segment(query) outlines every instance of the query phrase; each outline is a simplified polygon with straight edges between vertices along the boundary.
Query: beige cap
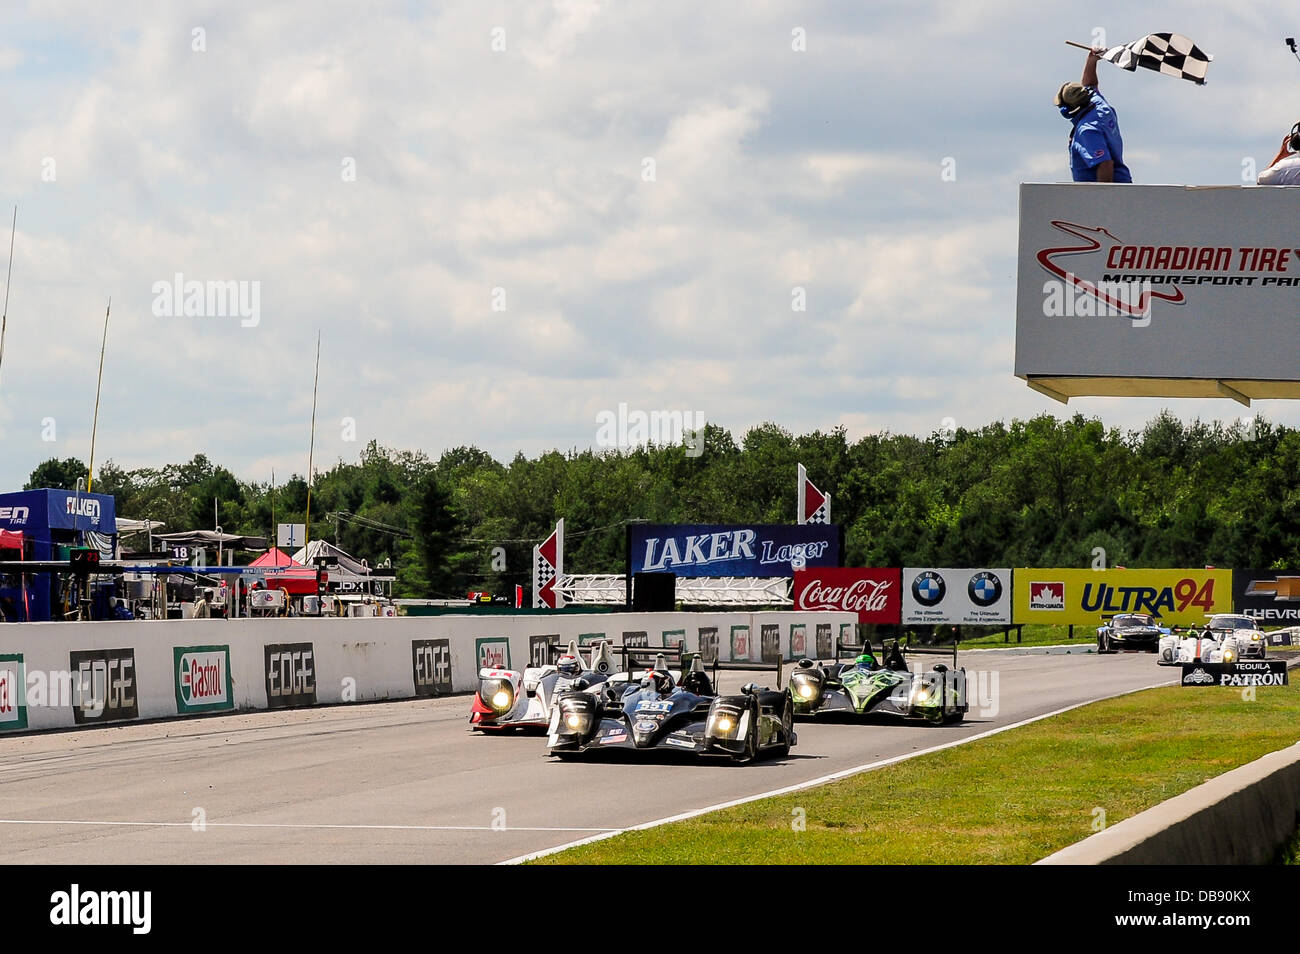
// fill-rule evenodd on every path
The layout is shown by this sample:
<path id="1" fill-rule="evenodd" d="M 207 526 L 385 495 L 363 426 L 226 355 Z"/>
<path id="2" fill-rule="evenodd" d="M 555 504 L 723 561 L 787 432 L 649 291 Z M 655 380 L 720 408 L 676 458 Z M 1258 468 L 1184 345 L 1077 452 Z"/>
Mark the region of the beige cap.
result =
<path id="1" fill-rule="evenodd" d="M 1073 109 L 1089 101 L 1091 95 L 1087 88 L 1077 82 L 1065 82 L 1059 89 L 1055 99 L 1055 106 L 1066 105 Z"/>

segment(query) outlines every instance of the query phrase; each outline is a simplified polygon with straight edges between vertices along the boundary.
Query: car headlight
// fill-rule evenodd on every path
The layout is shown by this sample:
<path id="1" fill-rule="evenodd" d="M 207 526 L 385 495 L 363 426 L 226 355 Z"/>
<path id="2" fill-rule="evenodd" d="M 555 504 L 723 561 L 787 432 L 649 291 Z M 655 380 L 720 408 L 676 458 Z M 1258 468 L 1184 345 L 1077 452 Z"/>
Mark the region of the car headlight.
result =
<path id="1" fill-rule="evenodd" d="M 561 700 L 560 707 L 560 723 L 562 733 L 584 736 L 590 731 L 594 718 L 594 711 L 591 700 L 578 698 Z"/>
<path id="2" fill-rule="evenodd" d="M 1225 663 L 1232 662 L 1236 657 L 1236 651 L 1230 647 L 1223 650 L 1223 659 Z"/>
<path id="3" fill-rule="evenodd" d="M 742 715 L 739 709 L 729 706 L 715 706 L 710 713 L 706 727 L 706 736 L 715 738 L 734 739 L 737 734 Z"/>
<path id="4" fill-rule="evenodd" d="M 806 673 L 794 673 L 791 677 L 791 687 L 796 700 L 803 702 L 811 702 L 819 696 L 821 690 L 820 681 L 816 677 Z"/>
<path id="5" fill-rule="evenodd" d="M 934 705 L 940 697 L 940 694 L 936 687 L 925 682 L 917 682 L 912 689 L 911 698 L 911 704 L 914 706 L 925 706 Z"/>
<path id="6" fill-rule="evenodd" d="M 514 691 L 510 681 L 503 679 L 490 679 L 483 682 L 479 691 L 479 695 L 482 702 L 496 713 L 501 714 L 509 711 L 514 703 Z"/>

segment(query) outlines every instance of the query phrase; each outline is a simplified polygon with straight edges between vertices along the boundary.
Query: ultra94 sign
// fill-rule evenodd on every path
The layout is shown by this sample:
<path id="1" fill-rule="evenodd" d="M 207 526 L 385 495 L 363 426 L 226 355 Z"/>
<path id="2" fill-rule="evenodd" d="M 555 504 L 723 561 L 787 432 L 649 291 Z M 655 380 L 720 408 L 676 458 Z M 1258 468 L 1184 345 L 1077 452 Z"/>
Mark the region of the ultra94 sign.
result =
<path id="1" fill-rule="evenodd" d="M 800 611 L 817 610 L 856 612 L 860 623 L 896 623 L 900 621 L 901 605 L 900 594 L 901 570 L 897 568 L 822 568 L 795 571 L 792 596 L 795 609 Z"/>
<path id="2" fill-rule="evenodd" d="M 1232 572 L 1227 570 L 1183 569 L 1130 569 L 1018 568 L 1015 572 L 1014 621 L 1018 623 L 1098 624 L 1102 617 L 1122 613 L 1150 614 L 1163 625 L 1203 624 L 1208 614 L 1232 612 Z"/>

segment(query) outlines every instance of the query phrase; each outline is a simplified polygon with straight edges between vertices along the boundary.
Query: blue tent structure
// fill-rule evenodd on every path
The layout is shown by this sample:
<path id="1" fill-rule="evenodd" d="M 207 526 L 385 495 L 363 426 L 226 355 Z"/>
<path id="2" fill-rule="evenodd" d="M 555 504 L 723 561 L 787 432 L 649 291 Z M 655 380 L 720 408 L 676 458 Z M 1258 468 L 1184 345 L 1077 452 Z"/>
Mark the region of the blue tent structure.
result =
<path id="1" fill-rule="evenodd" d="M 72 547 L 91 546 L 100 549 L 102 559 L 112 559 L 116 542 L 115 497 L 108 495 L 44 488 L 0 494 L 0 529 L 21 532 L 24 538 L 22 559 L 26 561 L 60 561 L 68 559 Z M 0 602 L 4 618 L 28 621 L 63 620 L 63 581 L 57 573 L 4 574 L 0 571 Z M 94 589 L 93 617 L 108 618 L 111 586 Z"/>

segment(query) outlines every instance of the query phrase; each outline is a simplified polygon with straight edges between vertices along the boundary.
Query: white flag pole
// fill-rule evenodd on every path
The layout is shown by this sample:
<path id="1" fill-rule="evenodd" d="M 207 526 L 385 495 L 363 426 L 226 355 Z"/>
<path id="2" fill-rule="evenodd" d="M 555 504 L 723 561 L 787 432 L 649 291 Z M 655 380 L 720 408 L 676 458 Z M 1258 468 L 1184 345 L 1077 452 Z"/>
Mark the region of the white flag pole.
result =
<path id="1" fill-rule="evenodd" d="M 803 524 L 806 522 L 805 515 L 806 492 L 805 490 L 807 477 L 805 467 L 800 463 L 798 467 L 797 512 L 797 524 Z"/>
<path id="2" fill-rule="evenodd" d="M 540 558 L 540 546 L 533 546 L 532 551 L 532 604 L 533 608 L 541 608 L 545 605 L 541 598 L 539 574 L 538 570 Z"/>
<path id="3" fill-rule="evenodd" d="M 556 551 L 555 584 L 554 592 L 555 596 L 555 608 L 562 608 L 565 604 L 560 585 L 564 570 L 564 519 L 560 518 L 557 522 L 556 529 Z"/>

